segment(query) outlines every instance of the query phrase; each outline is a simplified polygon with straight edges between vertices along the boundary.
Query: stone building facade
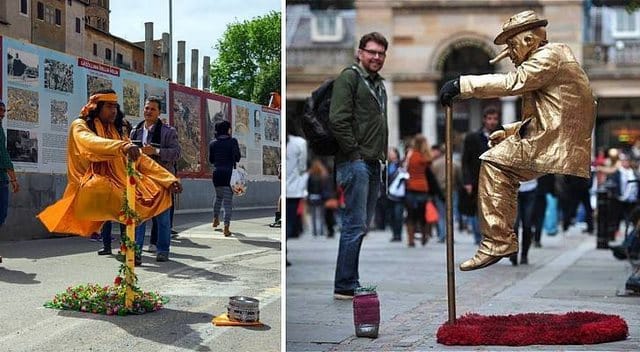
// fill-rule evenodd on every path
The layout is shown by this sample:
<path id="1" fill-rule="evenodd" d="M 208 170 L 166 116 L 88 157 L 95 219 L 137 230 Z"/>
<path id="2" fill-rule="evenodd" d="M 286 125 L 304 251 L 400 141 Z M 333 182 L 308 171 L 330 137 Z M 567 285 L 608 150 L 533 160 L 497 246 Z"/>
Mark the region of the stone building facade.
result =
<path id="1" fill-rule="evenodd" d="M 355 0 L 353 10 L 310 10 L 307 4 L 287 6 L 287 28 L 295 33 L 287 33 L 287 114 L 301 114 L 303 99 L 325 79 L 336 76 L 342 68 L 351 62 L 360 36 L 371 31 L 378 31 L 386 36 L 390 44 L 385 66 L 380 73 L 385 77 L 389 101 L 390 146 L 400 146 L 417 133 L 425 134 L 430 143 L 444 143 L 444 113 L 437 101 L 438 91 L 444 82 L 461 74 L 479 74 L 510 71 L 514 68 L 508 59 L 493 66 L 487 62 L 504 48 L 494 45 L 492 40 L 500 32 L 503 22 L 516 12 L 532 9 L 550 22 L 547 28 L 549 41 L 568 44 L 589 75 L 599 104 L 596 138 L 597 145 L 614 146 L 623 142 L 615 139 L 616 134 L 625 133 L 622 127 L 636 124 L 635 120 L 640 114 L 640 86 L 638 78 L 640 71 L 640 28 L 639 13 L 625 15 L 619 1 L 545 0 L 505 0 L 501 1 L 441 0 L 397 0 L 377 1 Z M 454 105 L 454 128 L 457 142 L 468 131 L 477 130 L 481 123 L 481 111 L 488 105 L 495 105 L 501 110 L 503 124 L 519 118 L 519 98 L 507 97 L 493 100 L 465 100 Z M 343 33 L 344 37 L 332 44 L 315 42 L 307 26 L 312 26 L 313 18 L 329 15 L 342 18 L 345 27 L 353 29 Z M 609 42 L 602 44 L 616 24 L 616 19 L 625 26 L 611 34 Z M 327 60 L 326 55 L 342 60 Z M 343 16 L 345 11 L 354 15 Z"/>

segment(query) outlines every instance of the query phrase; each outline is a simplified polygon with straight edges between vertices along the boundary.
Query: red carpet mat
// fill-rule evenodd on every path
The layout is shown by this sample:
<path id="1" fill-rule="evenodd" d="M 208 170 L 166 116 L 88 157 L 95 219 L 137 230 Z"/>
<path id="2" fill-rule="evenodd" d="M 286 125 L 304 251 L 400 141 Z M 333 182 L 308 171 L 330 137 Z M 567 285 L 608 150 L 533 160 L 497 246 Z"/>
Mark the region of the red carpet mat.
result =
<path id="1" fill-rule="evenodd" d="M 437 330 L 437 342 L 446 345 L 501 345 L 514 346 L 537 345 L 567 345 L 594 344 L 622 340 L 626 339 L 628 335 L 628 326 L 622 318 L 616 315 L 608 315 L 592 312 L 571 312 L 564 314 L 531 313 L 503 316 L 484 316 L 477 314 L 468 314 L 461 317 L 453 324 L 445 323 Z"/>

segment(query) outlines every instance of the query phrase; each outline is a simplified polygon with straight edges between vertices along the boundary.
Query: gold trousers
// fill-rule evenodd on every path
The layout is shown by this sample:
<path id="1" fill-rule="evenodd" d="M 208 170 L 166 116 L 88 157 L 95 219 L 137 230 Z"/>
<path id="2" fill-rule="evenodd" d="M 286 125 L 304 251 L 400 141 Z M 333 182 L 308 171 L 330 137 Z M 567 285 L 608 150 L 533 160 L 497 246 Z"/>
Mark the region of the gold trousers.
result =
<path id="1" fill-rule="evenodd" d="M 483 237 L 478 252 L 495 257 L 501 257 L 518 251 L 518 238 L 513 229 L 517 211 L 517 195 L 520 185 L 519 181 L 527 181 L 543 175 L 534 171 L 514 168 L 482 160 L 480 169 L 478 191 L 478 218 L 480 230 Z"/>

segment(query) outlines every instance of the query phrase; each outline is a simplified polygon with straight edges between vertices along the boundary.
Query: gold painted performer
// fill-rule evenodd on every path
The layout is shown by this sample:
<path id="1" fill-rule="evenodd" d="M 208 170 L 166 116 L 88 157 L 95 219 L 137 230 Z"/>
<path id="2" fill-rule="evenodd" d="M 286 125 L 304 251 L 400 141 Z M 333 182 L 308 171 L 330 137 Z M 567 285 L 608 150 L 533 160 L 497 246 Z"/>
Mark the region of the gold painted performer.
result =
<path id="1" fill-rule="evenodd" d="M 81 110 L 80 117 L 73 121 L 69 129 L 67 152 L 67 186 L 61 199 L 41 212 L 38 217 L 49 231 L 87 236 L 100 230 L 103 223 L 110 220 L 118 221 L 123 203 L 127 177 L 127 157 L 135 161 L 136 169 L 140 176 L 136 181 L 136 199 L 135 210 L 143 220 L 159 214 L 170 207 L 172 202 L 171 193 L 178 193 L 183 189 L 177 178 L 146 155 L 140 153 L 140 148 L 130 142 L 122 128 L 124 122 L 116 120 L 117 108 L 117 94 L 112 90 L 103 90 L 91 96 L 88 103 Z M 111 186 L 110 196 L 105 197 L 104 187 L 108 182 Z M 88 181 L 96 174 L 101 182 Z"/>
<path id="2" fill-rule="evenodd" d="M 588 178 L 590 174 L 591 146 L 591 137 L 595 119 L 595 101 L 585 73 L 566 44 L 548 42 L 545 28 L 548 20 L 538 18 L 534 11 L 526 11 L 513 15 L 503 26 L 502 32 L 493 41 L 498 45 L 506 44 L 507 48 L 494 59 L 492 63 L 507 57 L 515 64 L 517 70 L 504 74 L 492 74 L 463 76 L 445 83 L 440 92 L 441 105 L 451 106 L 453 98 L 492 98 L 506 96 L 522 96 L 522 116 L 521 121 L 505 125 L 489 136 L 489 150 L 482 155 L 478 191 L 478 210 L 480 228 L 483 238 L 474 257 L 462 263 L 459 269 L 466 271 L 484 268 L 518 251 L 518 239 L 513 229 L 516 212 L 518 182 L 536 178 L 545 174 L 565 174 Z"/>

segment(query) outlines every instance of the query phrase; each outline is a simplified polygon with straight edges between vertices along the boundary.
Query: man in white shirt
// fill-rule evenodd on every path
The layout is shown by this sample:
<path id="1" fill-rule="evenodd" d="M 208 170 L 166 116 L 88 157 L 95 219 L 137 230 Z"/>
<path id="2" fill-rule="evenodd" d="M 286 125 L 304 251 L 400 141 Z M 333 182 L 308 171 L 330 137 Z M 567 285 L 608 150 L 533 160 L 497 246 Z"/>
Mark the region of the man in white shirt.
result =
<path id="1" fill-rule="evenodd" d="M 615 172 L 609 176 L 609 178 L 613 185 L 614 195 L 617 201 L 617 210 L 616 214 L 619 214 L 618 223 L 623 220 L 627 221 L 630 213 L 634 206 L 637 205 L 639 196 L 639 189 L 640 175 L 637 170 L 632 169 L 628 154 L 620 153 L 619 158 L 620 163 Z"/>

